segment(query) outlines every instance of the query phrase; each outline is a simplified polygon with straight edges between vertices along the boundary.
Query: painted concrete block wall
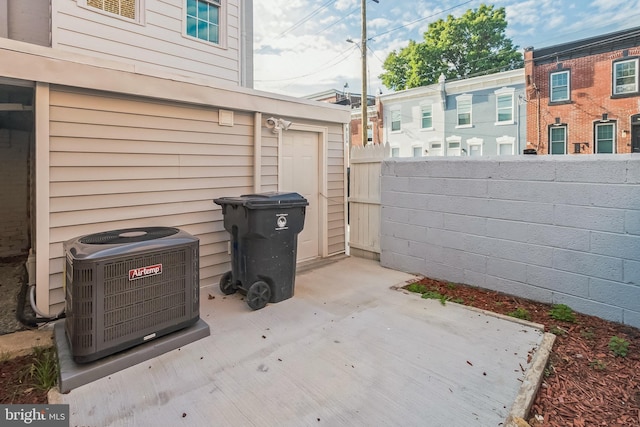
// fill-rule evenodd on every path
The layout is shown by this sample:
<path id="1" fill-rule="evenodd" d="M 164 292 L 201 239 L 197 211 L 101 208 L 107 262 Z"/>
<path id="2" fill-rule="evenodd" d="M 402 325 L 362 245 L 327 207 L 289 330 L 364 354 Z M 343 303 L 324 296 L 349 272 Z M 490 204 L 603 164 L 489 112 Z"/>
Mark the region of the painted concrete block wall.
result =
<path id="1" fill-rule="evenodd" d="M 576 311 L 627 324 L 640 328 L 640 155 L 561 156 L 526 156 L 477 158 L 386 159 L 382 165 L 381 190 L 382 207 L 381 230 L 381 262 L 384 266 L 443 280 L 469 284 L 547 303 L 566 304 Z"/>
<path id="2" fill-rule="evenodd" d="M 0 180 L 3 184 L 0 188 L 0 257 L 8 257 L 27 254 L 29 248 L 28 229 L 28 155 L 29 133 L 5 129 L 0 129 Z"/>

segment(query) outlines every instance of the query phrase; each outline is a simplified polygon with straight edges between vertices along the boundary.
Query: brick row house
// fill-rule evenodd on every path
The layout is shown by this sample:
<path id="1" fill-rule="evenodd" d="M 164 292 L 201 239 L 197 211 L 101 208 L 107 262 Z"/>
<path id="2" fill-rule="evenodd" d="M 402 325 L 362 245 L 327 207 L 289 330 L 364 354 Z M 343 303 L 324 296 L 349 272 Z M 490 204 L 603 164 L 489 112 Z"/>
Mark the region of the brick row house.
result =
<path id="1" fill-rule="evenodd" d="M 640 27 L 538 49 L 530 48 L 525 49 L 525 66 L 527 101 L 527 145 L 539 154 L 587 154 L 640 152 L 640 83 L 639 79 L 640 39 Z"/>

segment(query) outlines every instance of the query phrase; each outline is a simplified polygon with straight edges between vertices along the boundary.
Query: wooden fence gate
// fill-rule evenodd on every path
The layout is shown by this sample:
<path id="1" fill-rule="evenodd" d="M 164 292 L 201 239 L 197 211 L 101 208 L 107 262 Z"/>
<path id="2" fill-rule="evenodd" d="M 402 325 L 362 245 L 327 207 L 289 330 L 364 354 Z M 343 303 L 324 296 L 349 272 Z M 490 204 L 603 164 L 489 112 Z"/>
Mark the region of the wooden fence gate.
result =
<path id="1" fill-rule="evenodd" d="M 381 195 L 381 164 L 384 159 L 390 156 L 390 145 L 371 144 L 364 147 L 356 146 L 351 149 L 350 157 L 349 210 L 349 243 L 351 255 L 366 258 L 380 260 Z"/>

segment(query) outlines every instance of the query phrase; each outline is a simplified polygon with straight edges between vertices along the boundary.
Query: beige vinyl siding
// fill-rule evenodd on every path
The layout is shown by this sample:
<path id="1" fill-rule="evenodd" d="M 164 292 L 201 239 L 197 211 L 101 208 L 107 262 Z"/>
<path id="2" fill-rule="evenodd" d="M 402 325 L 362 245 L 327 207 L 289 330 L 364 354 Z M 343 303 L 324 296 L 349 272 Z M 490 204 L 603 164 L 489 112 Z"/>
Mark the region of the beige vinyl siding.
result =
<path id="1" fill-rule="evenodd" d="M 111 60 L 117 60 L 156 68 L 166 72 L 200 78 L 209 77 L 235 84 L 240 83 L 240 24 L 238 0 L 227 0 L 226 5 L 226 19 L 222 22 L 224 28 L 220 45 L 204 42 L 183 35 L 184 0 L 147 0 L 143 2 L 146 8 L 139 23 L 109 15 L 80 5 L 74 1 L 53 1 L 52 26 L 52 46 L 62 50 L 85 54 Z"/>
<path id="2" fill-rule="evenodd" d="M 200 239 L 200 269 L 201 285 L 213 284 L 229 267 L 227 249 L 228 233 L 223 229 L 221 209 L 211 201 L 217 197 L 245 194 L 253 190 L 253 114 L 234 112 L 234 127 L 218 126 L 218 109 L 86 91 L 75 91 L 59 87 L 51 87 L 50 104 L 50 302 L 52 306 L 63 302 L 62 281 L 63 255 L 62 242 L 81 235 L 120 228 L 143 226 L 175 226 L 193 234 Z M 271 174 L 268 166 L 262 171 Z"/>
<path id="3" fill-rule="evenodd" d="M 328 207 L 328 255 L 343 253 L 345 249 L 345 229 L 346 215 L 344 203 L 346 195 L 345 182 L 346 166 L 344 163 L 344 152 L 343 125 L 338 123 L 329 124 L 328 141 L 327 177 Z"/>

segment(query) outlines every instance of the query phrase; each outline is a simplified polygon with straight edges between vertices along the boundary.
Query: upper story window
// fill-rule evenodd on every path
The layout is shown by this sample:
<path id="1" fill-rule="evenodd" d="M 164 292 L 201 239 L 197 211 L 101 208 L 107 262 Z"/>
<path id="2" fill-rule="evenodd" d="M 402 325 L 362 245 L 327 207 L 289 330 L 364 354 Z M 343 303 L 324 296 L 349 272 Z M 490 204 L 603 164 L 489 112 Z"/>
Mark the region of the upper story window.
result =
<path id="1" fill-rule="evenodd" d="M 134 20 L 136 19 L 136 0 L 86 0 L 86 5 L 110 13 L 126 18 Z"/>
<path id="2" fill-rule="evenodd" d="M 391 126 L 391 131 L 400 131 L 401 129 L 401 111 L 399 110 L 393 110 L 391 113 L 391 117 L 392 121 Z"/>
<path id="3" fill-rule="evenodd" d="M 462 95 L 456 98 L 457 108 L 457 126 L 464 127 L 470 127 L 472 124 L 472 99 L 471 95 Z"/>
<path id="4" fill-rule="evenodd" d="M 496 124 L 514 124 L 514 99 L 515 89 L 511 88 L 504 88 L 495 92 L 496 98 Z"/>
<path id="5" fill-rule="evenodd" d="M 550 126 L 549 145 L 549 154 L 566 154 L 566 146 L 567 126 Z"/>
<path id="6" fill-rule="evenodd" d="M 570 70 L 565 70 L 563 71 L 555 72 L 550 74 L 550 102 L 557 102 L 566 101 L 570 100 Z"/>
<path id="7" fill-rule="evenodd" d="M 421 108 L 421 127 L 424 129 L 429 129 L 433 127 L 432 112 L 432 106 L 430 105 L 423 105 Z"/>
<path id="8" fill-rule="evenodd" d="M 613 94 L 618 95 L 638 92 L 638 58 L 615 62 L 613 65 Z"/>
<path id="9" fill-rule="evenodd" d="M 220 44 L 220 20 L 221 0 L 187 0 L 186 19 L 186 35 L 213 43 Z"/>

